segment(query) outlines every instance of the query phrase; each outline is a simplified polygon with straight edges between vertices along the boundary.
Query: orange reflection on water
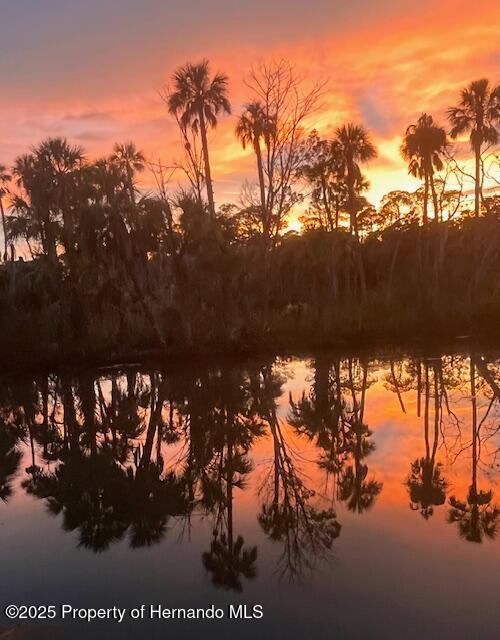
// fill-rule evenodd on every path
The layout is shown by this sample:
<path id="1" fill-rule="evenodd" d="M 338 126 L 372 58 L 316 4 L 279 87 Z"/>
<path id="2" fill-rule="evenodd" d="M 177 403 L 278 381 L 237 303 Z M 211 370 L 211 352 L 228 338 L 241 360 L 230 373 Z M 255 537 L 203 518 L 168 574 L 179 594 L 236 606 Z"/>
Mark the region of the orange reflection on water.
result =
<path id="1" fill-rule="evenodd" d="M 189 369 L 112 371 L 102 374 L 57 374 L 40 379 L 15 381 L 5 387 L 2 408 L 2 496 L 8 509 L 10 503 L 28 512 L 35 507 L 32 499 L 44 501 L 79 538 L 82 546 L 102 551 L 127 536 L 135 548 L 160 542 L 172 526 L 191 528 L 195 522 L 209 522 L 213 530 L 212 552 L 233 554 L 241 531 L 250 532 L 251 539 L 269 538 L 285 557 L 285 570 L 296 573 L 327 557 L 352 527 L 378 525 L 409 541 L 437 529 L 447 540 L 452 533 L 472 543 L 495 539 L 500 512 L 497 506 L 499 389 L 500 364 L 496 356 L 468 355 L 384 359 L 319 357 L 312 360 L 284 359 Z"/>

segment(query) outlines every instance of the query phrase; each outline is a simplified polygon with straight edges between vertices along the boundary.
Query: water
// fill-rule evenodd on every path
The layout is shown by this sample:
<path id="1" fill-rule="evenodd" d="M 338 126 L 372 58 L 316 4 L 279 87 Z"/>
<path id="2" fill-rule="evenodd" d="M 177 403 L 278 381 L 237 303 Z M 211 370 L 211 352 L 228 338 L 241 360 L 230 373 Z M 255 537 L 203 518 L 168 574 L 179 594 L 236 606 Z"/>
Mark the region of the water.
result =
<path id="1" fill-rule="evenodd" d="M 128 609 L 124 621 L 73 622 L 57 620 L 22 622 L 13 632 L 21 637 L 102 638 L 198 638 L 266 637 L 287 638 L 498 638 L 496 581 L 499 574 L 498 509 L 500 360 L 496 355 L 479 353 L 437 357 L 280 359 L 212 367 L 200 365 L 163 370 L 150 367 L 5 379 L 1 387 L 0 476 L 1 603 Z M 130 620 L 129 610 L 154 604 L 170 608 L 221 607 L 223 620 Z M 263 617 L 243 620 L 228 618 L 228 604 L 262 605 Z M 0 619 L 5 632 L 14 626 L 4 617 Z"/>

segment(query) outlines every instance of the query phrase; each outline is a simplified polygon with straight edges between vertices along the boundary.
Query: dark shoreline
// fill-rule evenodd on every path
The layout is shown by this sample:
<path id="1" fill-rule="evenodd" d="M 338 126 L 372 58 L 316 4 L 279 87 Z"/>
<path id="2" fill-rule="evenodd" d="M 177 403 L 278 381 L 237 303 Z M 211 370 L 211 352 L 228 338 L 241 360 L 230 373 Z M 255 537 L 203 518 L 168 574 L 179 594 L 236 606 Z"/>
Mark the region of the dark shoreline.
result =
<path id="1" fill-rule="evenodd" d="M 56 371 L 66 372 L 88 370 L 105 372 L 115 369 L 123 369 L 155 367 L 170 370 L 174 370 L 188 366 L 198 367 L 230 365 L 279 357 L 286 358 L 312 358 L 319 355 L 341 357 L 350 356 L 387 359 L 412 355 L 420 355 L 430 357 L 440 354 L 464 354 L 477 351 L 484 353 L 498 353 L 500 349 L 500 336 L 492 333 L 479 336 L 458 336 L 451 338 L 437 335 L 403 340 L 366 339 L 348 340 L 290 348 L 277 344 L 274 349 L 271 344 L 252 347 L 234 345 L 223 348 L 205 349 L 174 349 L 166 351 L 158 348 L 153 348 L 110 354 L 97 353 L 85 356 L 78 352 L 68 353 L 61 357 L 47 357 L 15 364 L 6 362 L 2 364 L 3 371 L 0 375 L 0 381 L 13 378 Z"/>

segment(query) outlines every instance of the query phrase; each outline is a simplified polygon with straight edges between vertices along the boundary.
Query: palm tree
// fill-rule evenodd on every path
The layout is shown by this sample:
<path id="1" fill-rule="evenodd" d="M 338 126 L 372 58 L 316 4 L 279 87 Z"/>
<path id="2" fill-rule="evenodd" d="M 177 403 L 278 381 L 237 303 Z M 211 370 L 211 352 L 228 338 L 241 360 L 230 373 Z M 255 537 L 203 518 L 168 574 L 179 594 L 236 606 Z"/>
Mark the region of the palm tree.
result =
<path id="1" fill-rule="evenodd" d="M 368 132 L 361 126 L 350 123 L 337 129 L 335 139 L 336 147 L 342 162 L 343 172 L 347 183 L 348 191 L 348 209 L 350 217 L 350 229 L 358 238 L 357 204 L 356 185 L 362 182 L 362 176 L 359 163 L 365 163 L 377 156 L 377 152 L 375 147 L 369 138 Z"/>
<path id="2" fill-rule="evenodd" d="M 76 222 L 74 214 L 74 203 L 70 200 L 76 198 L 76 202 L 79 203 L 81 195 L 78 190 L 78 179 L 85 161 L 82 147 L 72 145 L 64 138 L 49 138 L 41 142 L 35 152 L 39 170 L 46 182 L 45 188 L 48 188 L 50 195 L 50 206 L 61 218 L 63 222 L 63 242 L 67 253 L 72 251 L 75 240 Z"/>
<path id="3" fill-rule="evenodd" d="M 4 165 L 0 164 L 0 210 L 2 219 L 2 223 L 4 239 L 4 253 L 3 258 L 5 262 L 7 260 L 8 246 L 7 233 L 6 220 L 5 213 L 3 205 L 3 197 L 8 193 L 8 189 L 7 184 L 11 181 L 11 177 L 9 173 L 8 174 Z"/>
<path id="4" fill-rule="evenodd" d="M 217 117 L 220 112 L 230 114 L 231 108 L 227 95 L 228 79 L 226 75 L 217 72 L 211 79 L 208 60 L 204 59 L 198 64 L 187 63 L 177 69 L 173 76 L 174 88 L 168 99 L 168 111 L 179 119 L 180 126 L 184 128 L 191 127 L 194 133 L 200 131 L 205 169 L 205 178 L 210 215 L 215 218 L 215 210 L 214 197 L 209 158 L 207 134 L 207 126 L 215 128 L 217 124 Z"/>
<path id="5" fill-rule="evenodd" d="M 17 186 L 23 188 L 27 197 L 15 197 L 13 204 L 13 208 L 19 218 L 25 221 L 24 228 L 27 240 L 31 234 L 32 239 L 41 241 L 42 249 L 44 254 L 55 260 L 57 253 L 57 245 L 59 224 L 50 208 L 48 191 L 34 153 L 21 155 L 15 160 L 13 171 Z"/>
<path id="6" fill-rule="evenodd" d="M 145 157 L 143 153 L 137 149 L 133 142 L 128 142 L 123 144 L 118 143 L 114 145 L 113 152 L 111 156 L 111 161 L 123 174 L 131 204 L 135 203 L 135 195 L 134 174 L 142 172 L 145 167 Z"/>
<path id="7" fill-rule="evenodd" d="M 241 142 L 244 149 L 248 145 L 252 145 L 256 156 L 260 191 L 262 215 L 262 219 L 265 233 L 268 232 L 269 224 L 267 220 L 266 207 L 266 199 L 262 153 L 260 143 L 262 138 L 268 147 L 269 140 L 273 127 L 271 120 L 267 114 L 265 109 L 261 102 L 257 100 L 245 105 L 243 113 L 240 116 L 237 123 L 235 132 L 237 137 Z"/>
<path id="8" fill-rule="evenodd" d="M 435 123 L 431 115 L 423 113 L 415 124 L 408 126 L 401 148 L 402 156 L 409 161 L 408 169 L 410 174 L 424 180 L 423 224 L 428 222 L 428 210 L 429 186 L 432 194 L 434 211 L 434 219 L 437 223 L 439 217 L 438 204 L 434 180 L 434 172 L 442 170 L 443 166 L 440 154 L 445 151 L 447 144 L 446 130 Z"/>
<path id="9" fill-rule="evenodd" d="M 55 259 L 59 233 L 61 232 L 67 255 L 73 250 L 76 228 L 74 216 L 82 195 L 79 187 L 85 160 L 82 148 L 70 145 L 65 138 L 48 138 L 33 149 L 32 153 L 16 158 L 13 170 L 18 186 L 23 188 L 27 196 L 27 200 L 17 198 L 16 209 L 29 211 L 29 217 L 36 222 L 44 252 Z"/>
<path id="10" fill-rule="evenodd" d="M 497 127 L 500 122 L 500 85 L 492 86 L 486 78 L 472 82 L 467 88 L 462 90 L 459 105 L 448 108 L 448 118 L 451 124 L 450 136 L 455 139 L 462 134 L 470 132 L 469 140 L 475 156 L 475 216 L 479 216 L 481 192 L 481 152 L 483 144 L 496 144 L 499 139 Z"/>

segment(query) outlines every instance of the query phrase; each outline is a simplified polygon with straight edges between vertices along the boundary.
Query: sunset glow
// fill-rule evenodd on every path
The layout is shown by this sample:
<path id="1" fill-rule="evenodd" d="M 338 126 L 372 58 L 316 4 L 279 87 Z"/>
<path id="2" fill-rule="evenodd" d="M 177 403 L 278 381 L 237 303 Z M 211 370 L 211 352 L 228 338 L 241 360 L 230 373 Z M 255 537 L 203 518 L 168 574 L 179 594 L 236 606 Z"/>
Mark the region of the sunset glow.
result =
<path id="1" fill-rule="evenodd" d="M 0 126 L 0 158 L 5 164 L 47 135 L 65 136 L 84 147 L 90 158 L 109 153 L 114 141 L 132 140 L 151 158 L 169 165 L 181 154 L 176 126 L 158 95 L 179 63 L 208 57 L 213 69 L 229 74 L 233 115 L 222 120 L 210 136 L 216 202 L 237 201 L 243 181 L 255 181 L 255 160 L 250 150 L 244 151 L 234 137 L 234 124 L 248 93 L 243 79 L 258 61 L 285 58 L 293 63 L 307 85 L 326 82 L 320 105 L 307 124 L 327 137 L 340 124 L 350 120 L 364 125 L 370 132 L 380 155 L 365 168 L 371 184 L 368 198 L 376 204 L 390 189 L 416 189 L 420 183 L 409 176 L 399 150 L 403 131 L 425 110 L 445 125 L 445 109 L 456 101 L 460 88 L 478 77 L 495 77 L 499 67 L 498 29 L 500 10 L 493 0 L 476 3 L 473 9 L 465 2 L 454 0 L 432 3 L 427 0 L 412 6 L 392 0 L 370 3 L 359 0 L 350 3 L 317 1 L 307 4 L 253 2 L 251 10 L 227 0 L 211 3 L 209 10 L 201 1 L 181 2 L 94 0 L 80 4 L 51 0 L 41 4 L 31 1 L 11 4 L 3 10 L 3 30 L 0 48 L 4 62 Z M 262 10 L 267 20 L 256 29 L 256 18 Z M 173 190 L 181 176 L 175 175 L 171 186 Z M 149 187 L 150 179 L 143 176 L 143 187 Z"/>

